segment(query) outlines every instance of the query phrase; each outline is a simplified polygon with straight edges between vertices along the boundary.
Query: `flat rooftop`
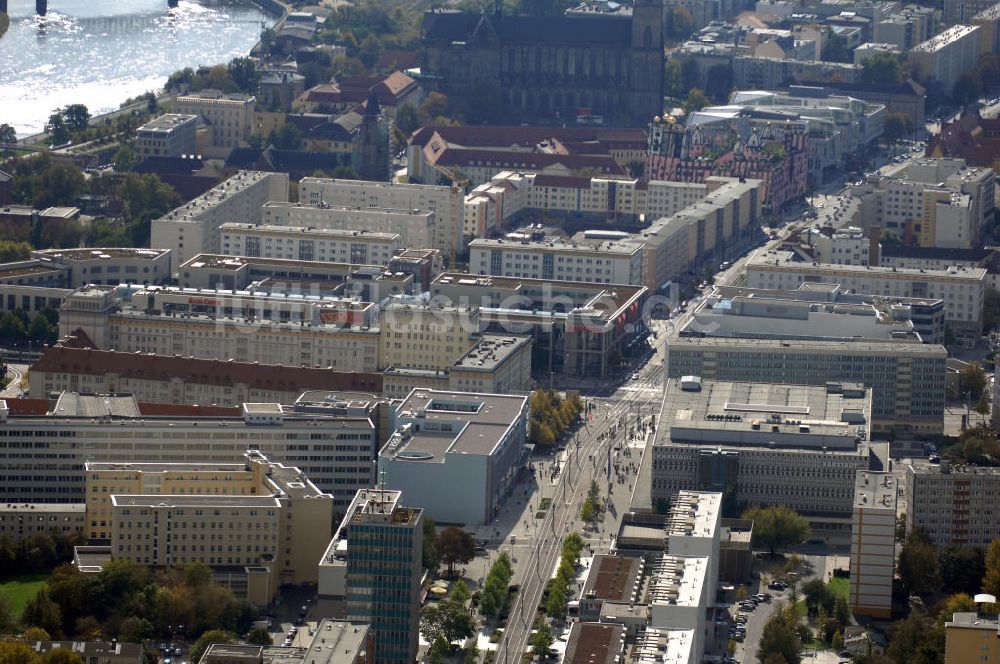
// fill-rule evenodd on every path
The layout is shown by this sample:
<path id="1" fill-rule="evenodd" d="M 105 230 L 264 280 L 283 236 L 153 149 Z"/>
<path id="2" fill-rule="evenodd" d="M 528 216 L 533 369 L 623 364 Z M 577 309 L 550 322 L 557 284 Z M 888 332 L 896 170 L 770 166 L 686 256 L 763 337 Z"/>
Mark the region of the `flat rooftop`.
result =
<path id="1" fill-rule="evenodd" d="M 476 344 L 463 355 L 452 365 L 452 369 L 489 372 L 494 370 L 523 348 L 531 345 L 531 338 L 524 336 L 502 335 L 485 335 L 478 340 Z"/>
<path id="2" fill-rule="evenodd" d="M 104 417 L 125 418 L 139 418 L 141 414 L 137 403 L 131 394 L 96 394 L 80 393 L 64 391 L 59 396 L 49 415 L 56 417 L 83 418 L 100 418 Z"/>
<path id="3" fill-rule="evenodd" d="M 616 602 L 624 601 L 629 602 L 637 594 L 639 578 L 641 574 L 642 566 L 639 558 L 600 554 L 595 556 L 583 589 L 584 597 Z"/>
<path id="4" fill-rule="evenodd" d="M 212 209 L 219 203 L 263 180 L 278 175 L 273 173 L 256 171 L 240 171 L 240 172 L 217 185 L 208 191 L 187 203 L 171 211 L 154 221 L 167 222 L 192 222 L 200 218 L 201 214 Z"/>
<path id="5" fill-rule="evenodd" d="M 183 264 L 181 268 L 198 269 L 210 269 L 226 271 L 236 271 L 246 267 L 252 270 L 256 268 L 280 268 L 284 269 L 293 268 L 315 274 L 335 274 L 342 275 L 361 268 L 372 268 L 384 273 L 385 267 L 376 265 L 326 262 L 322 261 L 308 261 L 292 259 L 233 256 L 217 254 L 202 253 L 194 256 Z"/>
<path id="6" fill-rule="evenodd" d="M 678 493 L 671 505 L 666 524 L 665 532 L 669 536 L 680 536 L 713 537 L 718 526 L 722 507 L 722 494 L 714 492 L 702 492 L 683 490 Z"/>
<path id="7" fill-rule="evenodd" d="M 654 564 L 648 588 L 648 600 L 651 605 L 666 604 L 688 607 L 701 607 L 708 566 L 708 557 L 682 557 L 665 554 Z"/>
<path id="8" fill-rule="evenodd" d="M 700 660 L 700 654 L 696 657 L 692 651 L 694 646 L 694 630 L 662 629 L 647 627 L 636 635 L 635 643 L 632 650 L 631 664 L 687 664 Z"/>
<path id="9" fill-rule="evenodd" d="M 624 630 L 623 626 L 606 624 L 582 622 L 573 622 L 563 660 L 563 664 L 613 664 L 618 661 L 623 649 Z"/>
<path id="10" fill-rule="evenodd" d="M 514 251 L 537 251 L 600 254 L 608 254 L 631 255 L 642 251 L 643 247 L 642 243 L 634 241 L 569 242 L 555 239 L 548 239 L 540 241 L 522 241 L 499 238 L 495 239 L 477 238 L 469 243 L 469 249 L 506 249 Z"/>
<path id="11" fill-rule="evenodd" d="M 974 612 L 954 612 L 951 620 L 945 623 L 946 628 L 957 628 L 986 630 L 994 633 L 998 632 L 1000 625 L 997 614 L 981 614 Z"/>
<path id="12" fill-rule="evenodd" d="M 892 473 L 867 471 L 859 471 L 856 477 L 854 499 L 856 508 L 879 508 L 890 509 L 895 513 L 898 488 L 896 478 Z"/>
<path id="13" fill-rule="evenodd" d="M 754 353 L 761 352 L 775 352 L 830 353 L 835 349 L 846 354 L 848 347 L 852 353 L 868 353 L 873 355 L 906 356 L 922 355 L 947 357 L 945 349 L 939 345 L 920 343 L 919 337 L 913 339 L 913 343 L 902 343 L 897 339 L 888 340 L 848 339 L 807 339 L 791 340 L 760 338 L 742 338 L 683 335 L 670 340 L 674 348 L 692 347 L 721 348 Z"/>
<path id="14" fill-rule="evenodd" d="M 60 274 L 63 268 L 57 266 L 41 264 L 29 264 L 25 261 L 6 265 L 0 264 L 0 278 L 7 279 L 17 277 L 48 273 L 53 274 Z"/>
<path id="15" fill-rule="evenodd" d="M 137 131 L 146 132 L 169 132 L 186 123 L 191 122 L 197 122 L 197 116 L 186 114 L 179 114 L 167 113 L 151 120 L 139 127 Z"/>
<path id="16" fill-rule="evenodd" d="M 314 204 L 298 202 L 271 201 L 263 203 L 262 213 L 271 210 L 283 209 L 290 210 L 303 210 L 324 211 L 332 215 L 339 213 L 352 213 L 369 216 L 395 216 L 417 218 L 425 218 L 435 214 L 434 210 L 426 209 L 413 209 L 382 207 L 363 207 L 325 203 Z M 385 186 L 397 187 L 402 185 L 393 184 Z"/>
<path id="17" fill-rule="evenodd" d="M 156 260 L 169 253 L 170 249 L 130 248 L 91 248 L 35 250 L 32 255 L 39 258 L 50 258 L 54 260 L 64 259 L 73 261 L 100 260 L 130 258 L 135 259 Z"/>
<path id="18" fill-rule="evenodd" d="M 246 464 L 241 463 L 186 463 L 182 462 L 172 463 L 135 463 L 113 462 L 97 462 L 87 461 L 85 465 L 85 472 L 133 471 L 145 473 L 162 473 L 175 472 L 194 473 L 247 472 Z"/>
<path id="19" fill-rule="evenodd" d="M 984 279 L 987 272 L 985 268 L 956 266 L 945 269 L 934 269 L 872 266 L 803 262 L 793 251 L 773 249 L 754 253 L 746 264 L 747 269 L 775 270 L 807 272 L 814 274 L 842 274 L 846 276 L 904 280 L 918 279 L 976 281 Z"/>
<path id="20" fill-rule="evenodd" d="M 142 495 L 138 494 L 128 495 L 111 495 L 113 506 L 128 506 L 169 508 L 180 507 L 222 507 L 243 509 L 276 507 L 280 506 L 280 502 L 277 498 L 266 496 L 210 495 L 206 494 L 194 495 L 178 495 L 170 494 Z"/>
<path id="21" fill-rule="evenodd" d="M 703 380 L 696 376 L 668 380 L 658 434 L 657 444 L 672 443 L 821 448 L 855 450 L 859 441 L 866 439 L 871 415 L 871 389 L 856 383 L 831 382 L 823 386 L 813 386 Z"/>
<path id="22" fill-rule="evenodd" d="M 303 661 L 309 664 L 352 664 L 356 661 L 358 653 L 367 649 L 367 642 L 371 634 L 371 627 L 367 624 L 327 619 L 323 619 L 318 625 L 309 648 Z"/>
<path id="23" fill-rule="evenodd" d="M 220 225 L 220 232 L 240 232 L 252 234 L 289 236 L 300 235 L 310 235 L 330 239 L 350 238 L 362 241 L 383 242 L 399 241 L 401 237 L 398 233 L 380 232 L 365 230 L 335 229 L 284 225 L 229 222 Z"/>

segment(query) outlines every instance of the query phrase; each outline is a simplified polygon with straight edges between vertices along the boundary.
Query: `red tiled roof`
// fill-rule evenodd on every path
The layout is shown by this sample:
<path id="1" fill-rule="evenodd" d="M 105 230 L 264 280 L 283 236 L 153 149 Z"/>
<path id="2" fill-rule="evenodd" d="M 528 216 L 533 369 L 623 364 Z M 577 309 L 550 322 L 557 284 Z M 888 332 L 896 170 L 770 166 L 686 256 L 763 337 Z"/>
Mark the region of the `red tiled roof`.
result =
<path id="1" fill-rule="evenodd" d="M 382 375 L 377 373 L 340 372 L 321 368 L 300 367 L 166 356 L 153 354 L 127 353 L 58 345 L 47 349 L 33 367 L 34 371 L 91 375 L 103 375 L 114 373 L 127 378 L 161 381 L 179 378 L 188 383 L 227 386 L 242 384 L 250 388 L 291 392 L 318 389 L 382 392 Z"/>
<path id="2" fill-rule="evenodd" d="M 386 50 L 381 53 L 378 62 L 378 67 L 380 70 L 397 69 L 407 69 L 417 65 L 419 58 L 419 51 L 391 50 Z"/>
<path id="3" fill-rule="evenodd" d="M 48 401 L 43 398 L 7 398 L 6 402 L 11 416 L 44 416 L 48 410 Z"/>

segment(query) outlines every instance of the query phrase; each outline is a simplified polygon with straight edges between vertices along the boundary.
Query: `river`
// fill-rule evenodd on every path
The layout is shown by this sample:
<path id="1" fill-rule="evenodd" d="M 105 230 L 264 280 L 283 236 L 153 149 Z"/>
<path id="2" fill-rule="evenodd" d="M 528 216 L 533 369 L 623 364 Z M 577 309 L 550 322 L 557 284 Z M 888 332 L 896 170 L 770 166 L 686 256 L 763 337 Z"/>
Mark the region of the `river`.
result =
<path id="1" fill-rule="evenodd" d="M 115 109 L 126 99 L 163 87 L 168 75 L 180 68 L 223 63 L 239 55 L 246 55 L 256 42 L 265 24 L 270 26 L 275 20 L 251 3 L 238 0 L 181 0 L 177 9 L 168 10 L 167 0 L 49 0 L 47 17 L 36 17 L 34 0 L 9 0 L 10 27 L 0 39 L 0 122 L 14 126 L 19 136 L 40 132 L 52 110 L 73 103 L 85 103 L 92 115 Z"/>

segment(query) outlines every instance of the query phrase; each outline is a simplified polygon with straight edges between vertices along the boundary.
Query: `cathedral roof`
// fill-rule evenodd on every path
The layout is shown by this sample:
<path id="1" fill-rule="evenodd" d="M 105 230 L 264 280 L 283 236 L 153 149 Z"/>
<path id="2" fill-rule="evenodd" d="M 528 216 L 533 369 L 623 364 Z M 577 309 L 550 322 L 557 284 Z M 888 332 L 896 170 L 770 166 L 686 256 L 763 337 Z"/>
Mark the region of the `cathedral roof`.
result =
<path id="1" fill-rule="evenodd" d="M 628 45 L 631 40 L 631 21 L 615 17 L 575 17 L 559 16 L 547 17 L 525 16 L 484 16 L 504 43 L 562 43 L 580 45 L 589 44 L 613 44 Z M 484 15 L 468 12 L 425 12 L 424 21 L 424 39 L 431 41 L 468 41 Z"/>

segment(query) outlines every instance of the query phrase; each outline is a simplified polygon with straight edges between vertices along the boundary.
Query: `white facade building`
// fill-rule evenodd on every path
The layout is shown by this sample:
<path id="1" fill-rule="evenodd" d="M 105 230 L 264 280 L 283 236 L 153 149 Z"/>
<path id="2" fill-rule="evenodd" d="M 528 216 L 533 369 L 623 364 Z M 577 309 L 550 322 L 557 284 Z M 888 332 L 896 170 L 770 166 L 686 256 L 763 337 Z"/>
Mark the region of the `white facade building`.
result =
<path id="1" fill-rule="evenodd" d="M 440 250 L 451 262 L 462 251 L 461 243 L 464 221 L 464 194 L 461 188 L 454 186 L 388 183 L 352 180 L 306 177 L 299 182 L 299 201 L 304 204 L 336 206 L 365 209 L 382 208 L 420 212 L 433 212 L 435 221 L 429 243 L 423 246 Z M 391 232 L 398 232 L 404 236 L 404 242 L 411 248 L 421 246 L 413 243 L 407 234 L 398 229 Z M 264 223 L 281 223 L 264 218 Z M 369 230 L 390 230 L 373 228 Z"/>
<path id="2" fill-rule="evenodd" d="M 925 79 L 934 80 L 940 83 L 946 91 L 950 91 L 963 73 L 975 67 L 980 54 L 981 31 L 980 26 L 954 25 L 942 32 L 915 46 L 909 51 L 908 58 L 914 69 Z"/>
<path id="3" fill-rule="evenodd" d="M 221 247 L 220 227 L 227 222 L 255 222 L 260 218 L 262 205 L 269 201 L 286 201 L 288 196 L 288 175 L 284 173 L 242 171 L 184 205 L 151 222 L 150 246 L 157 249 L 170 249 L 173 269 L 195 255 L 203 252 L 218 253 Z"/>
<path id="4" fill-rule="evenodd" d="M 377 265 L 387 265 L 397 251 L 404 246 L 398 233 L 392 233 L 364 230 L 349 230 L 257 224 L 226 223 L 221 226 L 221 254 L 238 256 Z"/>
<path id="5" fill-rule="evenodd" d="M 474 274 L 524 278 L 638 285 L 643 283 L 643 245 L 633 242 L 568 243 L 554 240 L 522 242 L 503 239 L 480 239 L 470 242 L 470 273 Z"/>

